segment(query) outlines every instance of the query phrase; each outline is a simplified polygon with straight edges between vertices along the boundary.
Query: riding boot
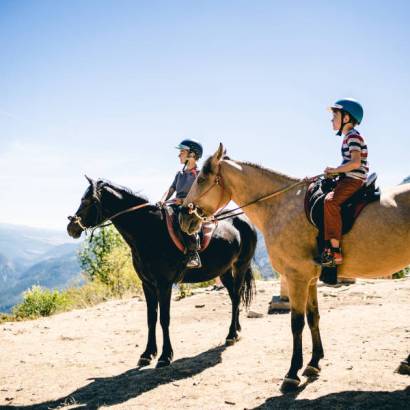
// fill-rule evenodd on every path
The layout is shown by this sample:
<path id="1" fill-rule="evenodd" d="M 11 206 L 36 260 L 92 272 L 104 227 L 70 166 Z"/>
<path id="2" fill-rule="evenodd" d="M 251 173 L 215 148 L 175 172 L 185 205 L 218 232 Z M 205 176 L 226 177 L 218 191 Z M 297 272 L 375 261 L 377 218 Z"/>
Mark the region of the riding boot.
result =
<path id="1" fill-rule="evenodd" d="M 184 241 L 186 248 L 185 252 L 187 256 L 187 260 L 186 267 L 190 269 L 193 268 L 199 268 L 202 266 L 200 257 L 198 251 L 200 247 L 199 242 L 199 237 L 197 233 L 190 235 L 184 234 Z"/>

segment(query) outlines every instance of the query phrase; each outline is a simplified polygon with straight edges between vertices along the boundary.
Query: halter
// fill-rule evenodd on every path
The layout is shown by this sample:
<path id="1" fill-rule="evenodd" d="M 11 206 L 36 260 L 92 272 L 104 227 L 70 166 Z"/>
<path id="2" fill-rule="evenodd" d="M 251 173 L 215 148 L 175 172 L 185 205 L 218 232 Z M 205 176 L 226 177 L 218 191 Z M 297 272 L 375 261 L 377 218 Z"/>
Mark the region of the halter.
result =
<path id="1" fill-rule="evenodd" d="M 221 210 L 221 211 L 228 205 L 231 200 L 231 194 L 229 195 L 229 199 L 226 204 L 226 205 L 222 207 L 223 197 L 224 199 L 224 194 L 226 189 L 223 182 L 223 178 L 221 174 L 221 167 L 219 163 L 218 167 L 218 171 L 216 175 L 215 179 L 212 185 L 199 196 L 197 200 L 201 198 L 209 192 L 215 187 L 219 185 L 221 188 L 221 196 L 216 210 L 214 214 Z M 211 222 L 217 219 L 213 216 L 207 217 L 203 216 L 203 211 L 198 207 L 191 202 L 187 205 L 188 209 L 188 213 L 194 215 L 203 222 Z M 202 212 L 201 216 L 199 212 Z"/>

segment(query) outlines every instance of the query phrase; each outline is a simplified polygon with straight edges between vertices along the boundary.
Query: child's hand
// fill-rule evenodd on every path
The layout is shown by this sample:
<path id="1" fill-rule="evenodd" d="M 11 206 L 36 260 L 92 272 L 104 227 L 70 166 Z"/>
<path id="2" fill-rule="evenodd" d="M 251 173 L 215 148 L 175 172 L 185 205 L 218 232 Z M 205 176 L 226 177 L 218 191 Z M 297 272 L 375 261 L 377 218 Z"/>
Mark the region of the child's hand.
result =
<path id="1" fill-rule="evenodd" d="M 338 173 L 337 169 L 332 167 L 326 167 L 324 171 L 325 174 L 334 174 Z"/>

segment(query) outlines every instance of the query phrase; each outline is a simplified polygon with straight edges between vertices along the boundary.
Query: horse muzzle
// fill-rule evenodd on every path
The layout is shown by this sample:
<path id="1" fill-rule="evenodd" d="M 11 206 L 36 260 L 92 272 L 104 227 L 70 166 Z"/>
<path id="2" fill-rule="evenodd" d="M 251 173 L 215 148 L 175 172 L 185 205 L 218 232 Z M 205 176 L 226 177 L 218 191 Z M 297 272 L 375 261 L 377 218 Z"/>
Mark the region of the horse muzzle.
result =
<path id="1" fill-rule="evenodd" d="M 70 222 L 67 226 L 67 231 L 69 235 L 70 236 L 75 239 L 78 239 L 81 235 L 85 228 L 82 224 L 81 222 L 81 218 L 80 217 L 75 215 L 76 216 L 69 216 L 68 218 Z"/>
<path id="2" fill-rule="evenodd" d="M 199 231 L 201 227 L 202 221 L 203 220 L 193 213 L 190 212 L 190 209 L 186 207 L 182 207 L 180 212 L 179 215 L 179 220 L 180 226 L 182 230 L 183 231 L 190 235 Z"/>

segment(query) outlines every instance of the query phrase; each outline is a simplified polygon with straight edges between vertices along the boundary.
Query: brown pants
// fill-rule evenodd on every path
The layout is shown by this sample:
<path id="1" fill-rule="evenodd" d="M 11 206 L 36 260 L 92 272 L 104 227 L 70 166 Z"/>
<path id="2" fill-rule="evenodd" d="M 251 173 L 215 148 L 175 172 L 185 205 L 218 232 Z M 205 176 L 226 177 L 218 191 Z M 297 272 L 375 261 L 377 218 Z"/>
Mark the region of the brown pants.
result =
<path id="1" fill-rule="evenodd" d="M 326 195 L 324 203 L 324 230 L 325 240 L 336 239 L 341 241 L 342 233 L 341 205 L 363 186 L 363 181 L 348 177 L 340 177 L 334 190 Z"/>

